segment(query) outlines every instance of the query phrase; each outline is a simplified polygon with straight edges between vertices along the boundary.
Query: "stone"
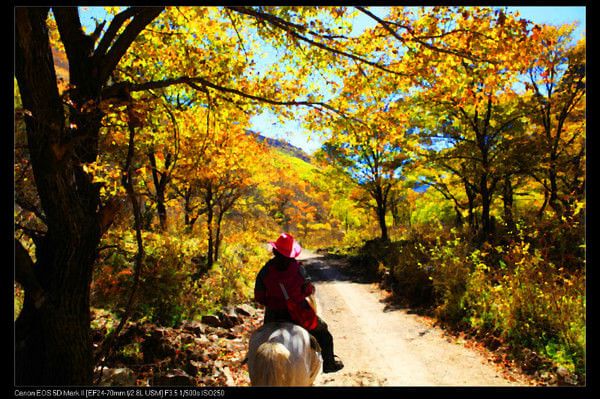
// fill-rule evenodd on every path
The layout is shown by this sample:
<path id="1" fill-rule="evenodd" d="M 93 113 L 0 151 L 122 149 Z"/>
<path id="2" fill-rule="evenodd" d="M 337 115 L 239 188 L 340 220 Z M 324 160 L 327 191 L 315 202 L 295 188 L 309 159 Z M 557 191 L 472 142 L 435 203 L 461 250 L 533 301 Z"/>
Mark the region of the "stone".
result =
<path id="1" fill-rule="evenodd" d="M 538 369 L 541 364 L 541 360 L 539 356 L 536 352 L 526 348 L 522 351 L 523 357 L 523 361 L 521 367 L 525 372 L 531 374 L 537 369 Z"/>
<path id="2" fill-rule="evenodd" d="M 221 321 L 221 327 L 227 328 L 231 328 L 242 323 L 243 323 L 243 319 L 239 316 L 237 314 L 233 308 L 226 308 L 221 311 L 217 313 Z"/>
<path id="3" fill-rule="evenodd" d="M 556 373 L 562 378 L 564 378 L 570 375 L 569 371 L 564 367 L 561 366 L 557 368 Z"/>
<path id="4" fill-rule="evenodd" d="M 191 359 L 187 362 L 186 366 L 186 370 L 185 371 L 191 375 L 195 376 L 197 374 L 203 369 L 204 365 L 203 363 L 196 360 L 191 360 Z"/>
<path id="5" fill-rule="evenodd" d="M 169 371 L 161 372 L 155 375 L 153 381 L 153 386 L 194 386 L 195 384 L 194 378 L 184 371 L 180 369 L 174 369 Z"/>
<path id="6" fill-rule="evenodd" d="M 166 332 L 162 329 L 159 329 L 152 331 L 150 335 L 146 337 L 142 343 L 141 347 L 143 354 L 144 363 L 151 363 L 158 359 L 163 359 L 167 357 L 173 357 L 176 353 L 176 349 L 167 338 Z"/>
<path id="7" fill-rule="evenodd" d="M 556 371 L 557 376 L 558 384 L 562 386 L 572 386 L 577 385 L 577 377 L 570 372 L 565 367 L 559 366 Z"/>
<path id="8" fill-rule="evenodd" d="M 201 322 L 195 321 L 186 321 L 182 323 L 181 328 L 182 329 L 196 335 L 200 335 L 204 334 L 205 330 L 205 324 L 204 326 Z"/>
<path id="9" fill-rule="evenodd" d="M 222 370 L 224 375 L 226 379 L 225 384 L 227 386 L 235 386 L 235 380 L 233 377 L 233 375 L 229 367 L 225 366 Z"/>
<path id="10" fill-rule="evenodd" d="M 203 323 L 209 326 L 214 327 L 222 327 L 223 325 L 222 321 L 220 319 L 217 315 L 204 315 L 201 320 L 202 322 Z"/>
<path id="11" fill-rule="evenodd" d="M 136 374 L 130 369 L 125 367 L 123 368 L 103 368 L 101 380 L 98 385 L 101 386 L 136 386 Z"/>
<path id="12" fill-rule="evenodd" d="M 179 335 L 180 339 L 180 340 L 183 345 L 190 344 L 194 342 L 195 342 L 195 336 L 191 334 L 182 333 Z"/>
<path id="13" fill-rule="evenodd" d="M 235 310 L 237 314 L 247 317 L 254 316 L 256 313 L 256 309 L 250 305 L 248 304 L 240 304 L 235 307 Z"/>

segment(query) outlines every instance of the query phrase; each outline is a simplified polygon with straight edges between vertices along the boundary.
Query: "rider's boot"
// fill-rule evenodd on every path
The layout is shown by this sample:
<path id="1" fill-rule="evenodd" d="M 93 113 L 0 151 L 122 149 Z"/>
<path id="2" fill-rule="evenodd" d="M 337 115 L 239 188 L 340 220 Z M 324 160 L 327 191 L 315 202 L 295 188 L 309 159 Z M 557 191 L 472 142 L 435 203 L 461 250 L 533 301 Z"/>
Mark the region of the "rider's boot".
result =
<path id="1" fill-rule="evenodd" d="M 330 373 L 335 372 L 341 370 L 344 366 L 343 362 L 338 357 L 334 355 L 332 358 L 324 360 L 323 368 L 323 372 L 326 373 Z"/>

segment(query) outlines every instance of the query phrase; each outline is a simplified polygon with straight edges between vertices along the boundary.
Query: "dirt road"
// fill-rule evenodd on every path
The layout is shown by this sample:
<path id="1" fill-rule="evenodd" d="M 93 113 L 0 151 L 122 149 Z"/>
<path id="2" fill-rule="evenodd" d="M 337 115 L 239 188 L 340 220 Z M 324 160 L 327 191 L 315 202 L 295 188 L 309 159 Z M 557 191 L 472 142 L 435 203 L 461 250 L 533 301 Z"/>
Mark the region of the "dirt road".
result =
<path id="1" fill-rule="evenodd" d="M 511 373 L 512 381 L 508 379 L 478 352 L 465 346 L 463 342 L 445 336 L 442 330 L 427 323 L 421 316 L 411 313 L 406 309 L 389 309 L 381 300 L 381 293 L 375 284 L 354 282 L 342 274 L 335 266 L 336 260 L 326 259 L 305 250 L 301 260 L 315 283 L 319 315 L 327 322 L 334 339 L 336 354 L 343 360 L 345 367 L 337 373 L 320 374 L 314 386 L 527 386 L 527 381 Z"/>

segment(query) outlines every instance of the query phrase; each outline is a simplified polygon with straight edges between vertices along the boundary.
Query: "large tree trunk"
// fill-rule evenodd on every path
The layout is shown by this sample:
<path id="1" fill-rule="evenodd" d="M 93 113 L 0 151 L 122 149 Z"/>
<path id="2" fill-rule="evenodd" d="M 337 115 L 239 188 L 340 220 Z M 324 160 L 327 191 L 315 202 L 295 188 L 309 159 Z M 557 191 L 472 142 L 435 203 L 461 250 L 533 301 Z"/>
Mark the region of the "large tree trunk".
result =
<path id="1" fill-rule="evenodd" d="M 167 227 L 167 211 L 165 203 L 165 194 L 163 190 L 160 190 L 157 194 L 157 211 L 159 218 L 160 227 L 161 231 L 166 231 Z"/>
<path id="2" fill-rule="evenodd" d="M 16 350 L 16 383 L 28 385 L 87 385 L 92 383 L 93 358 L 90 337 L 89 288 L 91 280 L 91 272 L 99 236 L 99 232 L 87 231 L 83 228 L 79 234 L 68 233 L 55 236 L 50 234 L 46 237 L 42 254 L 36 265 L 38 278 L 47 298 L 38 309 L 29 300 L 15 324 Z"/>
<path id="3" fill-rule="evenodd" d="M 387 224 L 385 218 L 385 207 L 381 206 L 378 206 L 377 212 L 381 233 L 381 240 L 384 241 L 388 241 L 389 239 Z"/>
<path id="4" fill-rule="evenodd" d="M 43 301 L 37 301 L 40 292 L 35 295 L 26 288 L 24 307 L 15 324 L 15 352 L 16 384 L 21 385 L 88 385 L 92 384 L 93 362 L 90 329 L 89 298 L 93 267 L 102 230 L 100 223 L 103 214 L 99 198 L 99 187 L 82 169 L 82 163 L 95 161 L 98 154 L 98 135 L 103 114 L 98 107 L 102 88 L 117 62 L 138 34 L 163 9 L 143 8 L 127 14 L 135 17 L 115 43 L 115 49 L 97 58 L 92 57 L 94 40 L 82 31 L 76 7 L 60 7 L 53 10 L 69 62 L 70 81 L 72 88 L 68 94 L 70 109 L 66 112 L 58 90 L 46 21 L 49 11 L 48 7 L 15 7 L 15 73 L 24 108 L 29 154 L 37 190 L 47 223 L 47 233 L 36 247 L 36 261 L 32 269 L 42 291 Z"/>
<path id="5" fill-rule="evenodd" d="M 16 384 L 53 385 L 89 384 L 92 380 L 93 361 L 90 337 L 89 290 L 96 251 L 101 233 L 96 212 L 99 202 L 98 189 L 82 170 L 74 154 L 89 156 L 94 147 L 78 154 L 77 147 L 67 147 L 70 136 L 65 128 L 65 119 L 56 83 L 56 79 L 45 21 L 48 8 L 16 8 L 16 48 L 15 71 L 24 107 L 31 114 L 25 119 L 31 162 L 37 188 L 48 224 L 48 232 L 37 249 L 37 261 L 33 269 L 46 298 L 39 308 L 28 299 L 15 325 L 16 347 Z M 96 128 L 97 114 L 92 114 L 86 124 L 83 116 L 77 116 L 85 135 Z"/>

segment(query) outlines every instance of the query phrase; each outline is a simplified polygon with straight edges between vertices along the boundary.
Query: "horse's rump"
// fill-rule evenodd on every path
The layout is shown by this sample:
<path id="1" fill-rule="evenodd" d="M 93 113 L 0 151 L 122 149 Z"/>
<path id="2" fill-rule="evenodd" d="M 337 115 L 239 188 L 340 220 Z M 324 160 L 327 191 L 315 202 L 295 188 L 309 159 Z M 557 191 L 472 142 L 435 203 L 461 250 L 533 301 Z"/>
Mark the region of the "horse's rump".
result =
<path id="1" fill-rule="evenodd" d="M 248 367 L 252 386 L 308 386 L 312 384 L 321 368 L 322 362 L 321 354 L 313 349 L 309 333 L 301 327 L 292 323 L 274 323 L 268 323 L 256 330 L 251 336 L 248 354 Z"/>

